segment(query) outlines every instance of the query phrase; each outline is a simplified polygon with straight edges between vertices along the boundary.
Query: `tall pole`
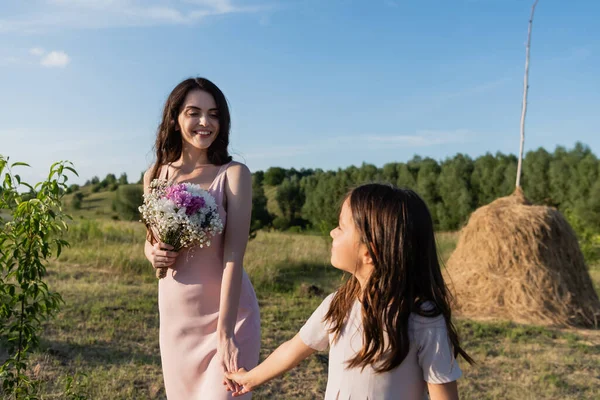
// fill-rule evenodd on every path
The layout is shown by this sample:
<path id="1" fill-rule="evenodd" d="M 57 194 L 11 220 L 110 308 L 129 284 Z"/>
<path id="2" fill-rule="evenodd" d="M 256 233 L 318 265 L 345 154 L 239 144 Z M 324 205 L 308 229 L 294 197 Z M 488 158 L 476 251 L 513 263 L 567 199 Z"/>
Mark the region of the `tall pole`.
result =
<path id="1" fill-rule="evenodd" d="M 524 87 L 520 128 L 520 148 L 517 171 L 516 184 L 517 189 L 521 187 L 520 181 L 521 181 L 524 146 L 525 130 L 525 119 L 527 108 L 528 84 L 529 66 L 531 35 L 533 18 L 536 6 L 539 0 L 535 0 L 531 10 L 531 14 L 528 26 L 528 37 L 526 47 L 526 59 L 525 66 Z"/>

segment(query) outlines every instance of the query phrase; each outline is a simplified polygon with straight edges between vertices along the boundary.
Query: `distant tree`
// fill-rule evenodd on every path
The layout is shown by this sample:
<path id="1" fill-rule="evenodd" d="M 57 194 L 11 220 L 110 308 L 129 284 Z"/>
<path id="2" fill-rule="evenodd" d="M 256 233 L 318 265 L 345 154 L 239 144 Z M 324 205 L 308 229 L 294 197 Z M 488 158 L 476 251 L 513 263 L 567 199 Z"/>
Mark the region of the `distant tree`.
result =
<path id="1" fill-rule="evenodd" d="M 355 185 L 352 176 L 352 170 L 356 168 L 349 168 L 345 170 L 319 172 L 306 178 L 301 181 L 305 195 L 305 200 L 302 210 L 303 217 L 309 220 L 311 224 L 321 230 L 324 234 L 337 225 L 341 201 L 351 187 Z"/>
<path id="2" fill-rule="evenodd" d="M 127 175 L 126 173 L 122 173 L 119 178 L 117 182 L 120 185 L 126 185 L 128 184 L 128 180 Z"/>
<path id="3" fill-rule="evenodd" d="M 541 147 L 536 150 L 528 152 L 523 162 L 523 184 L 524 191 L 528 199 L 533 202 L 539 204 L 548 203 L 550 199 L 549 178 L 549 166 L 553 156 Z"/>
<path id="4" fill-rule="evenodd" d="M 377 167 L 373 164 L 363 163 L 358 171 L 358 177 L 357 181 L 360 183 L 364 183 L 382 180 L 383 175 Z"/>
<path id="5" fill-rule="evenodd" d="M 81 209 L 82 203 L 84 196 L 82 192 L 76 192 L 72 198 L 71 201 L 71 206 L 72 208 L 77 210 Z"/>
<path id="6" fill-rule="evenodd" d="M 96 176 L 92 177 L 92 178 L 90 182 L 93 185 L 98 184 L 100 181 L 98 177 Z"/>
<path id="7" fill-rule="evenodd" d="M 470 180 L 473 170 L 473 162 L 471 158 L 462 154 L 457 154 L 454 158 L 449 159 L 442 163 L 441 170 L 438 179 L 438 184 L 440 200 L 436 207 L 439 224 L 439 228 L 443 230 L 453 230 L 459 228 L 468 217 L 474 208 L 474 200 L 471 189 Z"/>
<path id="8" fill-rule="evenodd" d="M 262 186 L 264 183 L 264 177 L 265 173 L 262 171 L 260 170 L 253 173 L 252 174 L 252 179 L 253 185 L 260 185 L 262 188 Z"/>
<path id="9" fill-rule="evenodd" d="M 388 182 L 396 182 L 398 178 L 397 171 L 397 163 L 388 163 L 383 166 L 382 175 L 384 180 Z"/>
<path id="10" fill-rule="evenodd" d="M 267 209 L 267 201 L 262 184 L 262 179 L 263 174 L 258 174 L 254 173 L 252 177 L 252 208 L 251 219 L 250 236 L 251 238 L 255 237 L 257 231 L 267 226 L 271 223 L 273 218 Z"/>
<path id="11" fill-rule="evenodd" d="M 65 193 L 68 194 L 73 193 L 79 190 L 80 188 L 80 186 L 76 184 L 72 184 L 66 189 Z"/>
<path id="12" fill-rule="evenodd" d="M 305 200 L 305 195 L 298 179 L 295 177 L 291 179 L 285 178 L 282 183 L 277 187 L 276 200 L 282 212 L 284 218 L 286 218 L 292 225 L 301 218 L 301 210 Z"/>
<path id="13" fill-rule="evenodd" d="M 278 167 L 270 167 L 264 174 L 264 185 L 275 186 L 281 184 L 286 177 L 286 170 L 282 168 Z"/>
<path id="14" fill-rule="evenodd" d="M 415 175 L 408 164 L 402 163 L 397 163 L 396 166 L 396 173 L 397 177 L 396 181 L 391 181 L 391 183 L 395 183 L 399 187 L 410 188 L 414 190 L 417 186 L 416 182 Z"/>
<path id="15" fill-rule="evenodd" d="M 497 157 L 494 157 L 492 154 L 488 153 L 478 158 L 474 162 L 473 172 L 471 178 L 472 189 L 476 200 L 476 206 L 479 207 L 491 203 L 498 195 L 498 189 L 502 182 L 497 180 L 495 172 L 498 162 Z"/>
<path id="16" fill-rule="evenodd" d="M 417 193 L 421 196 L 430 208 L 432 209 L 438 201 L 439 196 L 438 191 L 438 179 L 441 169 L 437 161 L 430 158 L 425 158 L 419 163 L 419 167 L 417 175 L 416 188 Z M 435 215 L 433 220 L 436 220 Z"/>
<path id="17" fill-rule="evenodd" d="M 112 184 L 117 183 L 117 179 L 115 175 L 111 173 L 107 174 L 104 180 L 107 182 L 107 186 Z"/>
<path id="18" fill-rule="evenodd" d="M 138 208 L 143 204 L 143 187 L 140 185 L 124 185 L 118 187 L 115 194 L 114 209 L 122 220 L 127 220 L 132 221 L 140 219 L 140 214 Z"/>
<path id="19" fill-rule="evenodd" d="M 503 197 L 509 195 L 515 191 L 515 176 L 517 175 L 518 163 L 518 158 L 514 155 L 510 154 L 506 155 L 500 153 L 497 168 L 498 179 L 500 183 L 498 190 L 498 197 Z"/>
<path id="20" fill-rule="evenodd" d="M 570 206 L 568 192 L 570 184 L 569 180 L 571 179 L 571 168 L 570 161 L 566 150 L 563 146 L 558 146 L 553 153 L 553 158 L 550 162 L 548 172 L 550 191 L 550 204 L 557 207 L 566 206 Z"/>

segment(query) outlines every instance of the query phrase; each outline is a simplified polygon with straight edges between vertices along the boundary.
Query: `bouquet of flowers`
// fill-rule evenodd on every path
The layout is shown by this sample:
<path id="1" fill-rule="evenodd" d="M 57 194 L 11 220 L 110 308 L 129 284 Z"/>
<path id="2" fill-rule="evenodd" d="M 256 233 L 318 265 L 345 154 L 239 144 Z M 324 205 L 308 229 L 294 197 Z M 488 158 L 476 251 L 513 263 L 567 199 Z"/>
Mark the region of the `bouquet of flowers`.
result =
<path id="1" fill-rule="evenodd" d="M 155 179 L 150 183 L 150 190 L 148 194 L 144 194 L 144 203 L 139 208 L 142 220 L 154 233 L 157 239 L 174 247 L 175 252 L 184 247 L 197 246 L 201 247 L 210 246 L 210 240 L 214 236 L 223 232 L 223 226 L 214 197 L 206 190 L 202 189 L 199 185 L 187 183 L 171 184 L 165 180 Z M 158 279 L 165 278 L 167 268 L 157 268 L 156 275 Z"/>

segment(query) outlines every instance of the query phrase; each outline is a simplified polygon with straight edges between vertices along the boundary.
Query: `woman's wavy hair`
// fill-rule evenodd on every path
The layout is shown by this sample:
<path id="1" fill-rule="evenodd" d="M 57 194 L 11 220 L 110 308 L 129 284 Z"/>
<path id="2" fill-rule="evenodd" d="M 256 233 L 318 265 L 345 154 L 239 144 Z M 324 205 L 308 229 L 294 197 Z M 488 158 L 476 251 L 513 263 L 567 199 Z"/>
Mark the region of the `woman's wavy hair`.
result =
<path id="1" fill-rule="evenodd" d="M 215 140 L 208 149 L 208 158 L 211 164 L 222 165 L 230 162 L 232 158 L 228 152 L 231 119 L 227 101 L 222 91 L 213 83 L 205 78 L 198 77 L 184 80 L 174 88 L 166 100 L 163 111 L 162 119 L 158 127 L 155 144 L 156 160 L 150 176 L 150 180 L 157 178 L 162 165 L 176 161 L 181 157 L 183 144 L 180 131 L 176 129 L 178 116 L 188 93 L 194 90 L 201 90 L 210 93 L 214 98 L 218 112 L 219 124 L 219 132 Z"/>
<path id="2" fill-rule="evenodd" d="M 409 352 L 408 322 L 411 313 L 429 317 L 443 315 L 455 357 L 461 356 L 471 364 L 472 359 L 460 346 L 457 332 L 451 320 L 451 296 L 444 282 L 437 253 L 432 219 L 426 204 L 414 191 L 381 184 L 366 184 L 353 189 L 347 196 L 355 226 L 373 261 L 374 269 L 361 294 L 361 288 L 356 278 L 352 275 L 335 294 L 325 319 L 330 325 L 336 341 L 339 337 L 353 304 L 358 298 L 362 304 L 363 336 L 363 348 L 348 362 L 348 366 L 364 368 L 370 364 L 377 372 L 389 371 L 401 364 Z M 424 306 L 426 302 L 434 307 Z"/>

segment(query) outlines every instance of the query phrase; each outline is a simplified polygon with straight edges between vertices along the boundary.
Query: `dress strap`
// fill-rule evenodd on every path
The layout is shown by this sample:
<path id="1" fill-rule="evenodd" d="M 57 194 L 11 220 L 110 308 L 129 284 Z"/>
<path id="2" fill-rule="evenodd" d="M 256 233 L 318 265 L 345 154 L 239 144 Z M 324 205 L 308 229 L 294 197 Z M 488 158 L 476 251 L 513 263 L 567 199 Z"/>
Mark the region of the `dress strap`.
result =
<path id="1" fill-rule="evenodd" d="M 223 200 L 225 195 L 224 190 L 226 180 L 227 172 L 227 168 L 231 165 L 231 161 L 230 163 L 225 164 L 220 167 L 217 175 L 213 181 L 209 189 L 215 198 L 216 203 L 224 207 Z"/>
<path id="2" fill-rule="evenodd" d="M 169 166 L 170 168 L 171 163 L 169 163 L 166 165 L 161 166 L 161 170 L 159 175 L 159 179 L 164 180 L 168 180 Z"/>
<path id="3" fill-rule="evenodd" d="M 220 167 L 218 172 L 211 185 L 211 188 L 217 189 L 220 191 L 222 191 L 226 177 L 226 173 L 227 169 L 231 164 L 231 162 L 224 164 Z"/>

